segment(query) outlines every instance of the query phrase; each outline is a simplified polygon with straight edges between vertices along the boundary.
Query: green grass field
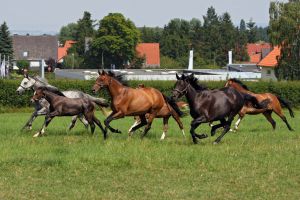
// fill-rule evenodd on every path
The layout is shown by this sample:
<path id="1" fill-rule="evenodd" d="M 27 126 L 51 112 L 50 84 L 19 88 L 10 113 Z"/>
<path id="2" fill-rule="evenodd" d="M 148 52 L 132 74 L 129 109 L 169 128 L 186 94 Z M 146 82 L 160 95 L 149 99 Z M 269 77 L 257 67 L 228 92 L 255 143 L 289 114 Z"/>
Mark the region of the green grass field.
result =
<path id="1" fill-rule="evenodd" d="M 190 117 L 183 118 L 186 133 L 188 137 L 184 139 L 174 120 L 170 119 L 170 127 L 169 134 L 165 141 L 159 141 L 162 130 L 162 119 L 156 119 L 151 130 L 144 140 L 140 140 L 140 131 L 130 139 L 127 138 L 127 130 L 132 122 L 132 118 L 121 119 L 113 122 L 112 126 L 121 129 L 124 134 L 115 134 L 109 133 L 109 138 L 104 142 L 99 128 L 95 129 L 97 134 L 93 136 L 85 130 L 82 124 L 78 123 L 71 132 L 67 132 L 67 127 L 70 121 L 69 117 L 55 118 L 47 130 L 47 136 L 39 138 L 31 138 L 43 123 L 43 116 L 36 120 L 32 131 L 19 131 L 29 117 L 31 113 L 12 113 L 0 114 L 1 129 L 0 134 L 0 199 L 273 199 L 300 199 L 300 112 L 296 111 L 296 119 L 287 118 L 296 131 L 290 133 L 278 117 L 274 117 L 277 123 L 277 131 L 272 131 L 271 126 L 262 115 L 256 116 L 247 116 L 242 123 L 238 133 L 228 133 L 218 145 L 212 144 L 216 136 L 205 139 L 196 145 L 192 144 L 189 132 Z M 209 133 L 209 128 L 207 124 L 203 124 L 197 129 L 197 133 Z"/>

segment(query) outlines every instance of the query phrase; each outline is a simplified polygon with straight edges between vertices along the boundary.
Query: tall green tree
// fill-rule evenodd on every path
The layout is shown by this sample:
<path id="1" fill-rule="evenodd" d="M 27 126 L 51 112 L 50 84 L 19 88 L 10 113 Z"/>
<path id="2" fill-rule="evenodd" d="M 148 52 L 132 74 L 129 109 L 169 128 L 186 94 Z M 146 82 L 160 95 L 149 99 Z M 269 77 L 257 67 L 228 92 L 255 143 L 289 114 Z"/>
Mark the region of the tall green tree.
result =
<path id="1" fill-rule="evenodd" d="M 10 34 L 9 29 L 5 21 L 0 27 L 0 53 L 3 57 L 5 54 L 6 58 L 9 57 L 10 59 L 13 58 L 13 51 L 12 38 Z"/>
<path id="2" fill-rule="evenodd" d="M 251 43 L 255 43 L 257 40 L 256 35 L 257 37 L 256 29 L 257 31 L 257 28 L 254 21 L 252 20 L 254 19 L 250 19 L 248 23 L 247 21 L 247 28 L 248 42 Z"/>
<path id="3" fill-rule="evenodd" d="M 135 48 L 140 40 L 140 32 L 133 23 L 130 19 L 126 19 L 122 14 L 118 13 L 110 13 L 102 19 L 99 23 L 100 25 L 97 31 L 96 36 L 91 43 L 91 47 L 90 54 L 91 56 L 97 64 L 97 67 L 100 67 L 103 58 L 104 63 L 105 67 L 109 67 L 113 63 L 117 68 L 121 68 L 129 62 L 135 58 L 136 54 Z"/>
<path id="4" fill-rule="evenodd" d="M 236 28 L 236 41 L 234 53 L 234 59 L 237 61 L 247 61 L 249 60 L 249 56 L 247 50 L 247 45 L 248 41 L 246 25 L 245 21 L 242 19 L 240 22 L 240 24 L 239 28 Z"/>
<path id="5" fill-rule="evenodd" d="M 275 73 L 278 79 L 295 80 L 300 80 L 300 11 L 300 0 L 291 0 L 287 3 L 281 2 L 271 2 L 269 12 L 270 16 L 269 29 L 269 34 L 270 40 L 273 45 L 278 45 L 281 49 L 281 54 L 278 60 L 278 66 L 275 70 Z"/>
<path id="6" fill-rule="evenodd" d="M 95 31 L 94 28 L 94 22 L 91 18 L 91 14 L 89 12 L 85 11 L 83 15 L 83 18 L 79 19 L 77 23 L 77 30 L 75 35 L 75 39 L 77 42 L 74 46 L 75 50 L 78 55 L 83 57 L 86 51 L 86 38 L 90 38 L 94 36 Z"/>
<path id="7" fill-rule="evenodd" d="M 75 40 L 77 39 L 76 36 L 78 30 L 77 25 L 77 23 L 69 23 L 68 25 L 64 26 L 60 29 L 59 36 L 59 40 L 61 44 L 64 44 L 66 40 Z"/>
<path id="8" fill-rule="evenodd" d="M 141 41 L 147 43 L 158 43 L 160 41 L 163 29 L 158 27 L 152 28 L 153 27 L 149 27 L 143 26 L 145 27 L 140 28 L 141 36 Z"/>

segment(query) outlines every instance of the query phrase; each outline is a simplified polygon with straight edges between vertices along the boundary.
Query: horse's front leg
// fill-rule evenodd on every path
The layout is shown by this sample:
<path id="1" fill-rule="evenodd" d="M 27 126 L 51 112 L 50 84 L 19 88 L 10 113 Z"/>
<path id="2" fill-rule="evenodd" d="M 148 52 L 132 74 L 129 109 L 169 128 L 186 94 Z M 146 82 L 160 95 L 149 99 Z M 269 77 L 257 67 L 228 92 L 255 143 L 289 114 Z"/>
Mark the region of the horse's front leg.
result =
<path id="1" fill-rule="evenodd" d="M 29 119 L 22 128 L 21 130 L 24 130 L 27 126 L 30 131 L 32 128 L 32 124 L 35 119 L 37 116 L 37 111 L 35 110 L 31 115 Z"/>
<path id="2" fill-rule="evenodd" d="M 205 139 L 203 138 L 209 137 L 205 134 L 201 134 L 201 135 L 195 133 L 195 129 L 202 123 L 206 121 L 205 120 L 203 117 L 199 117 L 195 119 L 193 119 L 192 123 L 191 121 L 191 126 L 190 133 L 192 136 L 192 137 L 194 144 L 197 144 L 197 140 L 196 137 L 200 139 Z"/>
<path id="3" fill-rule="evenodd" d="M 116 133 L 121 133 L 121 131 L 117 129 L 115 129 L 110 126 L 110 122 L 113 120 L 118 119 L 124 117 L 124 114 L 123 113 L 119 111 L 120 112 L 113 112 L 105 119 L 104 123 L 106 128 L 108 128 L 111 132 Z"/>
<path id="4" fill-rule="evenodd" d="M 52 112 L 48 114 L 45 116 L 45 120 L 43 125 L 40 131 L 36 133 L 33 137 L 37 137 L 43 135 L 45 132 L 45 128 L 47 127 L 54 117 L 58 115 L 58 113 L 59 112 L 56 111 Z"/>
<path id="5" fill-rule="evenodd" d="M 163 120 L 163 124 L 164 128 L 163 126 L 163 132 L 160 139 L 163 140 L 165 139 L 168 129 L 168 121 L 170 116 L 166 117 L 164 117 Z"/>

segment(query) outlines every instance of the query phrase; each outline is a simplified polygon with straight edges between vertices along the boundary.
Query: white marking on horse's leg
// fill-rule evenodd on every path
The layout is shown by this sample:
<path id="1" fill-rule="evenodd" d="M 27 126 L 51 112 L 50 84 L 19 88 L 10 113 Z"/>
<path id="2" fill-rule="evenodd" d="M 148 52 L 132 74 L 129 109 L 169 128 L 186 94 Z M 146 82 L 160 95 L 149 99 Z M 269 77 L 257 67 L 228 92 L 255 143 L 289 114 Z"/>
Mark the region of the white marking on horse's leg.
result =
<path id="1" fill-rule="evenodd" d="M 163 132 L 160 139 L 163 140 L 164 140 L 166 135 L 165 132 Z"/>
<path id="2" fill-rule="evenodd" d="M 184 137 L 186 137 L 184 129 L 182 129 L 182 133 Z"/>
<path id="3" fill-rule="evenodd" d="M 241 121 L 241 120 L 240 116 L 235 124 L 235 128 L 233 129 L 238 130 L 238 127 Z"/>
<path id="4" fill-rule="evenodd" d="M 40 133 L 41 132 L 37 132 L 34 136 L 33 134 L 33 137 L 39 137 Z"/>
<path id="5" fill-rule="evenodd" d="M 133 125 L 132 125 L 128 131 L 128 133 L 134 132 L 131 130 L 140 123 L 137 121 L 135 121 Z"/>

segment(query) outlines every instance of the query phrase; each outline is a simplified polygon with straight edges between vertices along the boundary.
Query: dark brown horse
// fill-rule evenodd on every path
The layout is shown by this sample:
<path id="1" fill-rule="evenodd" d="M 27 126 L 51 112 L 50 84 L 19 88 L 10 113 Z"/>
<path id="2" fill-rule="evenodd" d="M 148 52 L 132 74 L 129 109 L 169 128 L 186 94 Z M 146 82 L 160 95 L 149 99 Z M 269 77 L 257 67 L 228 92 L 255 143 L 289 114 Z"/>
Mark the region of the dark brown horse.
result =
<path id="1" fill-rule="evenodd" d="M 142 126 L 146 125 L 142 137 L 144 137 L 147 133 L 151 127 L 152 122 L 159 112 L 163 107 L 167 101 L 163 94 L 159 91 L 157 89 L 148 87 L 144 88 L 131 88 L 124 85 L 119 81 L 117 79 L 114 73 L 102 71 L 101 74 L 99 70 L 99 76 L 96 81 L 93 87 L 93 91 L 96 92 L 100 90 L 101 88 L 106 87 L 108 90 L 112 100 L 111 105 L 112 113 L 106 118 L 104 123 L 107 128 L 113 132 L 120 133 L 119 129 L 115 129 L 110 126 L 110 122 L 113 120 L 125 117 L 126 116 L 139 116 L 142 122 L 136 126 L 132 128 L 131 132 L 133 132 Z M 145 116 L 148 112 L 149 116 L 147 121 Z"/>
<path id="2" fill-rule="evenodd" d="M 181 111 L 176 110 L 171 106 L 167 103 L 165 103 L 161 110 L 157 113 L 156 118 L 163 118 L 163 122 L 164 126 L 163 128 L 163 132 L 160 139 L 163 140 L 165 139 L 168 129 L 168 121 L 171 116 L 174 118 L 182 132 L 182 133 L 185 138 L 185 133 L 183 127 L 183 125 L 180 119 L 180 118 L 182 115 Z M 131 130 L 136 126 L 141 123 L 141 119 L 137 116 L 134 117 L 135 121 L 133 125 L 132 125 L 128 131 L 130 134 L 131 132 Z M 188 107 L 188 105 L 186 102 L 180 101 L 178 103 L 177 101 L 175 106 L 179 109 Z M 149 117 L 149 114 L 146 114 L 146 119 L 150 118 Z"/>
<path id="3" fill-rule="evenodd" d="M 199 84 L 197 78 L 193 74 L 189 76 L 185 76 L 184 74 L 180 77 L 176 74 L 177 81 L 173 90 L 173 97 L 177 99 L 185 95 L 190 107 L 190 113 L 193 119 L 191 123 L 191 127 L 190 131 L 194 143 L 197 143 L 197 138 L 202 139 L 208 136 L 205 134 L 196 134 L 195 130 L 199 125 L 203 123 L 207 123 L 215 121 L 220 121 L 220 124 L 214 125 L 211 130 L 211 136 L 215 135 L 217 129 L 223 127 L 224 129 L 221 135 L 216 139 L 214 143 L 219 143 L 221 139 L 229 130 L 232 122 L 234 118 L 238 113 L 246 102 L 251 102 L 254 106 L 259 107 L 265 107 L 265 102 L 260 104 L 258 102 L 255 97 L 247 94 L 240 93 L 236 89 L 232 88 L 224 88 L 217 90 L 207 90 L 207 88 Z"/>
<path id="4" fill-rule="evenodd" d="M 50 104 L 49 111 L 46 115 L 44 123 L 42 129 L 33 136 L 36 137 L 43 135 L 46 128 L 54 117 L 59 116 L 68 116 L 83 115 L 88 122 L 91 128 L 91 132 L 94 133 L 95 127 L 94 121 L 102 131 L 105 139 L 106 137 L 106 130 L 102 126 L 99 120 L 95 117 L 94 110 L 95 112 L 95 107 L 94 103 L 90 100 L 86 98 L 69 98 L 53 93 L 42 88 L 38 88 L 35 92 L 34 96 L 32 97 L 31 101 L 37 101 L 41 99 L 41 98 L 45 98 Z"/>
<path id="5" fill-rule="evenodd" d="M 271 124 L 274 130 L 276 127 L 276 123 L 272 117 L 271 115 L 273 111 L 283 120 L 290 131 L 294 131 L 293 130 L 289 124 L 282 110 L 281 104 L 288 108 L 291 117 L 294 117 L 294 114 L 289 103 L 285 100 L 281 98 L 280 97 L 270 93 L 263 93 L 257 94 L 250 91 L 247 86 L 237 79 L 230 79 L 226 82 L 225 87 L 232 87 L 239 91 L 243 93 L 249 94 L 255 97 L 258 101 L 259 102 L 261 102 L 267 99 L 270 101 L 267 106 L 267 109 L 259 109 L 255 108 L 250 104 L 245 104 L 239 113 L 239 118 L 235 125 L 235 130 L 237 130 L 240 122 L 246 114 L 250 114 L 253 115 L 262 113 Z"/>

